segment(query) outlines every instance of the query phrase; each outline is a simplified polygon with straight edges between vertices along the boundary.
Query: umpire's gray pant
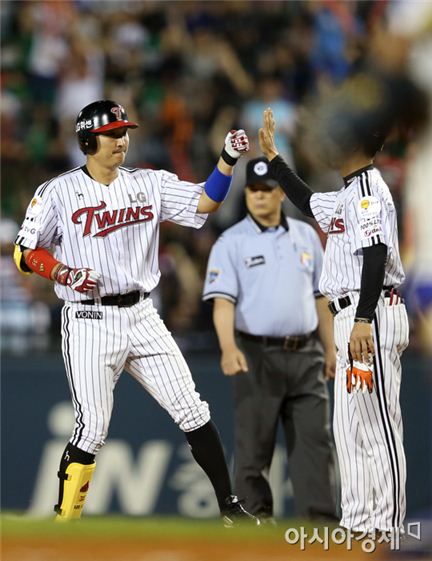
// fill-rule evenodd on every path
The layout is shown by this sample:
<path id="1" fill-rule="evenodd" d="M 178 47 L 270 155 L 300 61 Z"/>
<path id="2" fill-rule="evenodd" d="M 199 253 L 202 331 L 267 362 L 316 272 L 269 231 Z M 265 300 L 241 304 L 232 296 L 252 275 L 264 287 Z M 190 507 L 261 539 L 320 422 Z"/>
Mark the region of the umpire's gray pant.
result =
<path id="1" fill-rule="evenodd" d="M 336 519 L 334 458 L 329 415 L 329 394 L 323 371 L 324 360 L 321 344 L 313 338 L 302 348 L 296 351 L 286 351 L 280 346 L 269 346 L 245 339 L 237 334 L 237 343 L 247 358 L 249 372 L 233 376 L 235 412 L 235 493 L 245 500 L 245 509 L 254 514 L 273 515 L 273 502 L 271 490 L 266 475 L 269 470 L 275 446 L 278 421 L 281 420 L 286 439 L 289 471 L 293 487 L 296 512 L 300 516 L 309 518 Z"/>

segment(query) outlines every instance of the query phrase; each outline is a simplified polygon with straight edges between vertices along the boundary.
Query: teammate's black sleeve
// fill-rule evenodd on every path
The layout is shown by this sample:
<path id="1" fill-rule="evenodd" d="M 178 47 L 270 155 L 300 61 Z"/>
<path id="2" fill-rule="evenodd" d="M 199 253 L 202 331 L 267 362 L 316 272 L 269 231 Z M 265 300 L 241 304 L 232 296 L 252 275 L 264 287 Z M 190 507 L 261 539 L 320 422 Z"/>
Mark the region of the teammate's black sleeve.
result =
<path id="1" fill-rule="evenodd" d="M 386 260 L 387 256 L 387 246 L 381 243 L 363 249 L 363 265 L 361 279 L 360 295 L 355 317 L 368 319 L 372 320 L 378 301 L 379 297 L 383 287 Z"/>
<path id="2" fill-rule="evenodd" d="M 286 163 L 281 156 L 278 155 L 270 161 L 269 168 L 270 173 L 279 184 L 292 203 L 304 214 L 310 217 L 314 218 L 310 205 L 310 199 L 313 192 L 312 192 L 308 186 Z"/>

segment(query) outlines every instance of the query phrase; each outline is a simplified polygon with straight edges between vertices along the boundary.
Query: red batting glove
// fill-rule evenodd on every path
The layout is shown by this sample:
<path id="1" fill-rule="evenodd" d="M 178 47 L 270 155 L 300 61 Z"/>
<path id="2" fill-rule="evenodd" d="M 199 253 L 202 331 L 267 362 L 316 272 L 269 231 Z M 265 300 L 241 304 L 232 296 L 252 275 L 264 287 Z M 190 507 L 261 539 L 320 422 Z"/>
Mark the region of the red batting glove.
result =
<path id="1" fill-rule="evenodd" d="M 237 159 L 245 152 L 249 151 L 249 140 L 247 135 L 243 129 L 236 130 L 232 129 L 227 135 L 225 139 L 225 149 L 228 154 L 233 158 Z"/>
<path id="2" fill-rule="evenodd" d="M 67 286 L 78 292 L 83 293 L 93 290 L 96 286 L 101 275 L 101 274 L 89 268 L 70 268 L 63 264 L 56 272 L 54 276 L 54 280 L 63 286 Z"/>

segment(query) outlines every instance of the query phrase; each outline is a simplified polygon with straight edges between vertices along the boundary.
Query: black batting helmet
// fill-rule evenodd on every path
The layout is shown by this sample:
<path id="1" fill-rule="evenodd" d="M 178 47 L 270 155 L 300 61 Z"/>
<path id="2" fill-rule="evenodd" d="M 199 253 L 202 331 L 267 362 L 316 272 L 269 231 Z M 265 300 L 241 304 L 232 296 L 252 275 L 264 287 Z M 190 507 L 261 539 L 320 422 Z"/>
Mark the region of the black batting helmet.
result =
<path id="1" fill-rule="evenodd" d="M 129 121 L 127 115 L 123 106 L 111 100 L 100 100 L 92 103 L 83 108 L 78 115 L 76 121 L 76 131 L 81 151 L 85 154 L 91 154 L 95 153 L 97 147 L 95 134 L 103 133 L 107 131 L 122 127 L 136 128 L 139 124 Z"/>

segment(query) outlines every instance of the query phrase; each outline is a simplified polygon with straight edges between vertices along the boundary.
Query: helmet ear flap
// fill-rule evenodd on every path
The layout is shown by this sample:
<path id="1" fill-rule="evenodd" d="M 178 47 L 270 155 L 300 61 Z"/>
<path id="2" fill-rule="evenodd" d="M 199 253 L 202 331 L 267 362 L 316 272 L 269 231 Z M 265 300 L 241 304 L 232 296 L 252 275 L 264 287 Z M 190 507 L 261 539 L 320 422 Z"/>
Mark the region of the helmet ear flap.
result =
<path id="1" fill-rule="evenodd" d="M 92 155 L 96 152 L 97 148 L 97 143 L 95 135 L 87 132 L 81 131 L 78 136 L 79 146 L 82 152 L 87 155 Z"/>

